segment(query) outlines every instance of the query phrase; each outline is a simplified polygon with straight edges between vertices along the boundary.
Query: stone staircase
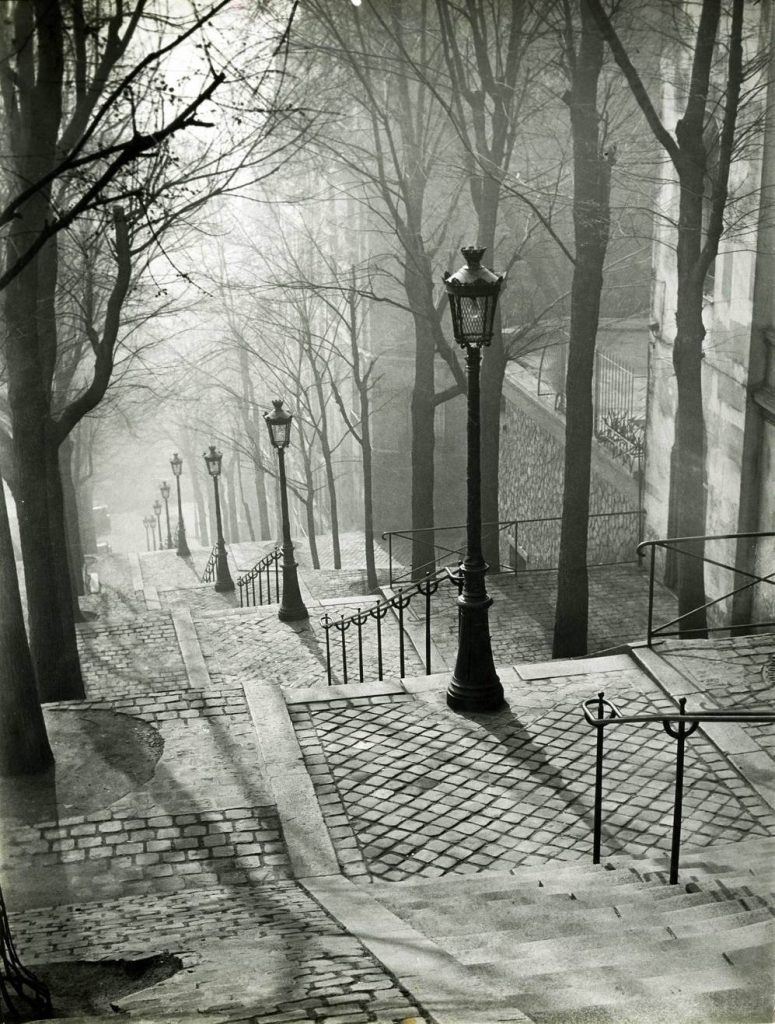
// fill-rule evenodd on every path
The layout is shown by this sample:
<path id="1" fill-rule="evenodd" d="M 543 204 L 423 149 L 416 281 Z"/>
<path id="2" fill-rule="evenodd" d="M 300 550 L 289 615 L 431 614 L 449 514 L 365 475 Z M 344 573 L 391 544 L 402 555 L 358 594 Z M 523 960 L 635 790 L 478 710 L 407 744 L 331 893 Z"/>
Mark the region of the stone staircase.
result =
<path id="1" fill-rule="evenodd" d="M 772 869 L 775 840 L 763 839 L 685 852 L 680 885 L 668 886 L 664 859 L 601 865 L 558 862 L 501 873 L 396 885 L 381 883 L 368 887 L 371 894 L 401 919 L 441 947 L 470 976 L 471 988 L 505 1009 L 520 1011 L 537 1024 L 761 1024 L 772 1021 L 775 986 L 775 900 Z"/>

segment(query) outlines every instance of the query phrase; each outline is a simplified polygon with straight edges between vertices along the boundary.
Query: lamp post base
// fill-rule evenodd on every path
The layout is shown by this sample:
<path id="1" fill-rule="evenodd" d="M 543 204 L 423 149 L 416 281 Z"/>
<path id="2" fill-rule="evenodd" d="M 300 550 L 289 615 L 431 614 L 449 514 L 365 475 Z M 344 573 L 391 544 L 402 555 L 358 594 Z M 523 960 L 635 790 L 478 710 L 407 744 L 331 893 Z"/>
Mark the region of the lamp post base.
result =
<path id="1" fill-rule="evenodd" d="M 459 647 L 453 677 L 448 687 L 446 697 L 447 704 L 452 710 L 466 712 L 491 712 L 499 710 L 504 705 L 504 691 L 494 666 L 489 633 L 488 610 L 493 600 L 489 597 L 471 597 L 464 593 L 458 600 L 461 614 Z"/>
<path id="2" fill-rule="evenodd" d="M 293 558 L 293 545 L 283 545 L 283 570 L 282 574 L 283 588 L 280 607 L 278 611 L 278 617 L 282 622 L 298 621 L 309 617 L 309 613 L 302 599 L 298 581 L 297 566 Z"/>

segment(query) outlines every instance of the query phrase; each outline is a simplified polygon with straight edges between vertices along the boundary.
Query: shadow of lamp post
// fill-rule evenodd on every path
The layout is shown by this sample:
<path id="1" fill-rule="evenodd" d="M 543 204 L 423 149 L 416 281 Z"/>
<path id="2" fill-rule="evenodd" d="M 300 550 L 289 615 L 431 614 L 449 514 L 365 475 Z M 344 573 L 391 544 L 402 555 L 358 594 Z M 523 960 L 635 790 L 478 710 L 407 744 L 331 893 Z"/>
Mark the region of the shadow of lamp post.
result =
<path id="1" fill-rule="evenodd" d="M 452 275 L 445 271 L 444 282 L 450 306 L 455 342 L 466 352 L 467 394 L 467 479 L 466 554 L 462 566 L 463 587 L 458 602 L 460 613 L 459 644 L 454 672 L 446 694 L 447 705 L 455 711 L 476 712 L 496 711 L 504 704 L 503 689 L 494 667 L 489 628 L 488 610 L 493 601 L 486 592 L 485 577 L 488 567 L 482 556 L 481 499 L 480 400 L 479 393 L 481 349 L 490 344 L 498 296 L 504 279 L 481 265 L 484 248 L 466 247 L 461 250 L 467 264 Z"/>
<path id="2" fill-rule="evenodd" d="M 177 555 L 183 557 L 190 557 L 190 552 L 187 543 L 182 508 L 180 480 L 182 473 L 183 460 L 176 451 L 170 461 L 170 464 L 176 481 L 177 493 L 178 515 L 177 542 Z"/>
<path id="3" fill-rule="evenodd" d="M 170 522 L 169 505 L 170 486 L 165 479 L 160 486 L 160 492 L 164 501 L 167 533 L 166 546 L 167 550 L 173 547 Z"/>
<path id="4" fill-rule="evenodd" d="M 217 539 L 216 574 L 215 590 L 219 592 L 226 592 L 235 590 L 235 585 L 230 575 L 226 550 L 222 527 L 222 521 L 219 490 L 219 478 L 221 471 L 222 453 L 216 450 L 215 445 L 209 445 L 209 451 L 203 455 L 208 471 L 213 480 L 216 517 Z"/>
<path id="5" fill-rule="evenodd" d="M 292 413 L 282 411 L 282 400 L 276 399 L 273 403 L 274 409 L 272 413 L 264 413 L 271 444 L 278 452 L 282 523 L 283 551 L 283 592 L 278 617 L 283 621 L 297 621 L 308 617 L 308 612 L 303 602 L 299 587 L 296 563 L 293 556 L 293 545 L 291 541 L 285 468 L 285 449 L 289 446 Z"/>

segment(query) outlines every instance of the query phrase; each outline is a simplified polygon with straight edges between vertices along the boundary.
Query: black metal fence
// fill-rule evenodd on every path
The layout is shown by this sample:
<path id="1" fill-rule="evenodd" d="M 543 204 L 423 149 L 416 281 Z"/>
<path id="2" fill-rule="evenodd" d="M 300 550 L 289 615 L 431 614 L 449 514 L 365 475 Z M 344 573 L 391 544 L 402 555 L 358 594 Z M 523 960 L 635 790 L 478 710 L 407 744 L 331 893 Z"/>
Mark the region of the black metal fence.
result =
<path id="1" fill-rule="evenodd" d="M 209 583 L 214 581 L 216 577 L 217 555 L 217 546 L 214 546 L 211 551 L 201 577 L 201 583 Z"/>
<path id="2" fill-rule="evenodd" d="M 261 559 L 251 568 L 238 577 L 237 583 L 239 591 L 240 607 L 247 607 L 280 602 L 280 582 L 279 575 L 282 552 L 281 548 L 275 548 Z M 274 577 L 274 592 L 272 588 L 272 577 Z"/>
<path id="3" fill-rule="evenodd" d="M 558 516 L 527 519 L 510 519 L 482 525 L 483 532 L 497 528 L 502 561 L 496 566 L 490 566 L 491 572 L 523 572 L 556 570 L 558 563 L 562 518 Z M 588 528 L 588 566 L 629 564 L 638 560 L 636 550 L 641 537 L 643 512 L 639 510 L 590 514 Z M 457 565 L 464 559 L 466 545 L 466 524 L 452 526 L 388 532 L 381 534 L 388 544 L 390 585 L 410 580 L 413 572 L 407 568 L 411 561 L 411 545 L 413 537 L 419 533 L 434 533 L 434 561 L 414 569 L 415 575 L 434 571 L 437 565 Z"/>
<path id="4" fill-rule="evenodd" d="M 425 579 L 407 588 L 400 589 L 390 597 L 367 608 L 358 608 L 355 613 L 345 617 L 343 612 L 338 619 L 326 615 L 320 620 L 325 630 L 327 679 L 330 686 L 333 682 L 334 670 L 333 662 L 335 657 L 339 664 L 342 683 L 348 683 L 356 665 L 358 681 L 364 683 L 366 676 L 364 661 L 364 629 L 373 627 L 376 647 L 376 678 L 381 681 L 384 677 L 386 653 L 383 632 L 383 622 L 390 613 L 397 618 L 398 630 L 398 667 L 401 678 L 406 674 L 406 643 L 405 612 L 415 598 L 422 597 L 422 626 L 424 638 L 425 674 L 432 674 L 432 642 L 431 638 L 432 598 L 442 583 L 452 583 L 459 591 L 462 586 L 462 577 L 443 568 L 434 574 L 427 573 Z M 335 633 L 332 644 L 332 629 Z"/>
<path id="5" fill-rule="evenodd" d="M 683 791 L 685 748 L 685 740 L 693 734 L 701 722 L 775 723 L 775 713 L 758 710 L 743 710 L 727 709 L 686 714 L 686 698 L 680 699 L 677 713 L 623 715 L 614 703 L 604 697 L 601 691 L 597 697 L 584 701 L 581 706 L 584 719 L 597 731 L 594 798 L 593 843 L 593 863 L 599 864 L 601 856 L 603 775 L 604 769 L 604 732 L 607 727 L 623 725 L 660 724 L 668 736 L 676 740 L 675 782 L 669 882 L 676 885 L 678 877 L 683 807 Z"/>
<path id="6" fill-rule="evenodd" d="M 644 541 L 637 546 L 640 557 L 650 552 L 647 641 L 650 647 L 654 638 L 678 637 L 687 638 L 693 633 L 703 637 L 708 633 L 731 630 L 741 633 L 757 628 L 775 626 L 775 620 L 752 622 L 738 622 L 733 617 L 734 599 L 760 584 L 775 586 L 775 569 L 763 575 L 749 572 L 727 562 L 706 555 L 706 544 L 746 541 L 755 541 L 759 549 L 759 563 L 768 568 L 774 561 L 772 549 L 767 554 L 763 541 L 775 539 L 775 531 L 669 538 Z M 717 584 L 725 573 L 731 574 L 735 582 L 746 581 L 699 606 L 681 614 L 661 625 L 654 626 L 654 595 L 657 553 L 662 551 L 671 553 L 673 557 L 698 560 L 717 571 Z M 699 612 L 706 612 L 711 609 L 717 616 L 717 622 L 697 629 L 689 627 L 685 621 Z"/>

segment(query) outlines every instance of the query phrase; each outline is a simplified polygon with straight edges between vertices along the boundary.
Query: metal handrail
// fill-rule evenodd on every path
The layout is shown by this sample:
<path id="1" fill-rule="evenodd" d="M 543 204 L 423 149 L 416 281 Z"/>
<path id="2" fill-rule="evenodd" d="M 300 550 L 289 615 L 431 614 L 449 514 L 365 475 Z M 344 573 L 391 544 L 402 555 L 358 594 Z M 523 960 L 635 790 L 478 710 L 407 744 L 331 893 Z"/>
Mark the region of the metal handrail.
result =
<path id="1" fill-rule="evenodd" d="M 216 577 L 216 570 L 218 549 L 216 544 L 212 549 L 201 577 L 201 582 L 206 583 L 213 582 Z"/>
<path id="2" fill-rule="evenodd" d="M 240 598 L 240 607 L 247 607 L 272 603 L 271 570 L 274 565 L 275 587 L 275 602 L 280 600 L 279 567 L 279 561 L 282 556 L 282 549 L 275 547 L 272 551 L 263 556 L 250 570 L 243 570 L 243 574 L 237 578 L 237 582 Z M 256 580 L 258 580 L 258 600 L 256 600 Z M 264 601 L 264 584 L 266 588 L 266 601 Z"/>
<path id="3" fill-rule="evenodd" d="M 668 628 L 693 615 L 706 610 L 760 583 L 775 585 L 775 571 L 764 576 L 758 575 L 691 550 L 683 550 L 675 545 L 686 543 L 704 543 L 710 541 L 770 538 L 775 536 L 773 531 L 731 533 L 716 535 L 674 537 L 642 541 L 637 548 L 638 557 L 645 555 L 646 549 L 650 549 L 647 643 L 651 647 L 653 637 L 685 636 L 689 633 L 701 633 L 716 632 L 733 628 L 729 625 L 680 628 L 674 631 Z M 655 628 L 653 622 L 655 570 L 655 555 L 658 547 L 722 569 L 726 569 L 750 581 L 722 595 L 679 615 Z M 775 620 L 755 623 L 733 624 L 736 630 L 775 625 Z"/>
<path id="4" fill-rule="evenodd" d="M 604 692 L 600 692 L 597 697 L 582 701 L 581 708 L 584 718 L 597 732 L 595 776 L 593 834 L 593 864 L 599 864 L 601 855 L 603 763 L 604 757 L 603 740 L 605 728 L 612 725 L 622 725 L 660 723 L 667 734 L 676 740 L 676 771 L 669 882 L 676 885 L 678 878 L 682 816 L 685 740 L 695 732 L 701 722 L 724 722 L 775 723 L 775 713 L 753 710 L 722 709 L 717 711 L 705 711 L 694 713 L 686 713 L 686 698 L 680 698 L 678 713 L 623 715 L 615 704 L 604 697 Z M 596 717 L 590 712 L 594 705 L 597 712 Z"/>
<path id="5" fill-rule="evenodd" d="M 437 558 L 448 554 L 461 562 L 465 552 L 465 543 L 456 548 L 449 548 L 438 543 L 434 544 L 434 550 L 438 553 L 434 559 L 422 564 L 415 569 L 394 576 L 393 561 L 393 537 L 412 541 L 413 535 L 425 533 L 436 533 L 447 530 L 466 530 L 466 523 L 462 523 L 441 527 L 432 527 L 382 532 L 381 538 L 388 541 L 389 569 L 389 580 L 391 587 L 396 583 L 408 577 L 411 572 L 432 571 Z M 482 529 L 497 527 L 500 534 L 510 528 L 514 528 L 514 542 L 515 552 L 519 549 L 519 527 L 555 522 L 562 523 L 562 516 L 553 516 L 522 519 L 510 519 L 484 523 Z M 588 516 L 589 521 L 614 517 L 637 516 L 642 523 L 645 513 L 641 510 L 625 510 L 615 512 L 593 513 Z M 516 575 L 520 572 L 552 571 L 555 567 L 527 568 L 519 569 L 515 561 L 515 566 L 505 565 L 499 562 L 497 571 L 505 570 Z M 599 565 L 629 564 L 631 559 L 626 562 L 617 561 L 593 563 Z"/>
<path id="6" fill-rule="evenodd" d="M 348 684 L 348 658 L 346 633 L 354 624 L 357 636 L 359 682 L 364 682 L 363 641 L 363 627 L 371 619 L 376 622 L 378 680 L 382 681 L 384 668 L 383 661 L 382 621 L 391 610 L 397 613 L 399 630 L 399 671 L 402 678 L 405 674 L 405 640 L 404 611 L 418 594 L 424 596 L 425 669 L 426 675 L 432 674 L 431 599 L 442 582 L 452 582 L 461 590 L 463 577 L 445 568 L 432 573 L 426 573 L 425 579 L 413 585 L 408 589 L 399 589 L 396 594 L 365 609 L 359 607 L 356 612 L 346 618 L 343 612 L 338 620 L 330 617 L 327 612 L 320 620 L 326 635 L 326 661 L 328 685 L 332 685 L 333 677 L 330 632 L 332 628 L 340 632 L 342 673 L 343 683 Z"/>

